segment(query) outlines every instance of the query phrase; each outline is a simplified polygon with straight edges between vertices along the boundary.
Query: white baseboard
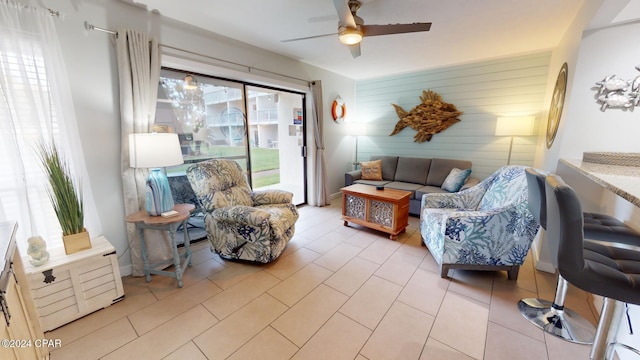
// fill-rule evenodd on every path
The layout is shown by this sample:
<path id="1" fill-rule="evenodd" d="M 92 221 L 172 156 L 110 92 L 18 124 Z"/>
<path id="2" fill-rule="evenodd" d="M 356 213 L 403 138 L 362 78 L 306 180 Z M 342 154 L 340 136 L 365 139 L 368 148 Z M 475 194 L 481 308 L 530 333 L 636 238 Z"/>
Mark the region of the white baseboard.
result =
<path id="1" fill-rule="evenodd" d="M 128 276 L 130 276 L 132 273 L 132 265 L 127 265 L 123 266 L 120 266 L 119 268 L 121 277 Z"/>
<path id="2" fill-rule="evenodd" d="M 333 200 L 337 198 L 340 198 L 342 194 L 340 193 L 342 192 L 338 192 L 330 195 L 330 200 Z"/>
<path id="3" fill-rule="evenodd" d="M 532 246 L 531 249 L 533 251 L 533 255 L 535 267 L 538 270 L 549 273 L 553 274 L 557 273 L 556 272 L 555 266 L 551 263 L 547 261 L 544 261 L 540 260 L 540 257 L 538 251 L 538 247 L 536 246 Z"/>

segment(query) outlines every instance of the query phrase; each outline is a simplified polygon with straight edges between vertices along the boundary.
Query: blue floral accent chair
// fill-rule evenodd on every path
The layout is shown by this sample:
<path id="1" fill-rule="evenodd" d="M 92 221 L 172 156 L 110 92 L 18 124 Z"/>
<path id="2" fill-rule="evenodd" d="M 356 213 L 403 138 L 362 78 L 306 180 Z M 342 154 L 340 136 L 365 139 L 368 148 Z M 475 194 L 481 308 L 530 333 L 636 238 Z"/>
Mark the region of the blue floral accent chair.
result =
<path id="1" fill-rule="evenodd" d="M 296 222 L 299 216 L 297 209 L 292 203 L 293 194 L 286 191 L 276 190 L 252 191 L 238 163 L 232 160 L 214 159 L 192 165 L 187 169 L 187 176 L 205 214 L 205 223 L 208 239 L 211 243 L 212 249 L 225 259 L 236 259 L 267 263 L 276 259 L 282 252 L 294 234 Z"/>
<path id="2" fill-rule="evenodd" d="M 508 270 L 508 279 L 517 280 L 520 265 L 523 263 L 539 227 L 533 216 L 528 209 L 528 193 L 524 166 L 504 166 L 475 186 L 457 193 L 443 193 L 425 194 L 421 201 L 420 228 L 422 240 L 440 266 L 441 277 L 446 278 L 450 269 L 491 270 Z"/>

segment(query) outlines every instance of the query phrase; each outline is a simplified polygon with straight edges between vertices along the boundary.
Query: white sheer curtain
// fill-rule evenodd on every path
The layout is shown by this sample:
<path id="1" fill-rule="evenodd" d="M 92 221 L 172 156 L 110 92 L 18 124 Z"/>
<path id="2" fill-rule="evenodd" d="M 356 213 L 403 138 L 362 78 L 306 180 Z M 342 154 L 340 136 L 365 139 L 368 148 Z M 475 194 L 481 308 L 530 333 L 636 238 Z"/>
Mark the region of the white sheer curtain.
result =
<path id="1" fill-rule="evenodd" d="M 148 133 L 154 124 L 160 69 L 160 56 L 159 45 L 156 39 L 151 39 L 145 34 L 128 29 L 119 29 L 117 33 L 116 48 L 119 77 L 121 117 L 121 170 L 126 214 L 132 214 L 144 208 L 146 178 L 148 173 L 148 169 L 134 169 L 129 166 L 129 147 L 128 136 L 132 133 Z M 165 233 L 157 231 L 145 230 L 145 240 L 147 244 L 147 253 L 150 263 L 173 258 L 169 240 Z M 132 269 L 132 276 L 144 276 L 139 240 L 133 224 L 127 224 L 127 231 L 131 253 Z"/>
<path id="2" fill-rule="evenodd" d="M 313 102 L 313 117 L 312 121 L 314 132 L 314 137 L 316 149 L 315 156 L 315 198 L 316 204 L 314 205 L 323 206 L 329 204 L 330 200 L 326 187 L 326 167 L 324 157 L 323 121 L 323 102 L 321 81 L 317 80 L 311 82 L 310 86 Z"/>
<path id="3" fill-rule="evenodd" d="M 28 6 L 5 0 L 0 0 L 0 221 L 18 221 L 18 245 L 25 254 L 27 237 L 35 235 L 43 236 L 49 247 L 62 246 L 61 230 L 46 191 L 47 179 L 40 165 L 35 148 L 39 140 L 55 141 L 69 163 L 72 171 L 80 179 L 83 190 L 85 213 L 85 226 L 92 237 L 100 234 L 102 230 L 97 214 L 86 169 L 77 126 L 69 83 L 53 18 L 47 10 Z"/>

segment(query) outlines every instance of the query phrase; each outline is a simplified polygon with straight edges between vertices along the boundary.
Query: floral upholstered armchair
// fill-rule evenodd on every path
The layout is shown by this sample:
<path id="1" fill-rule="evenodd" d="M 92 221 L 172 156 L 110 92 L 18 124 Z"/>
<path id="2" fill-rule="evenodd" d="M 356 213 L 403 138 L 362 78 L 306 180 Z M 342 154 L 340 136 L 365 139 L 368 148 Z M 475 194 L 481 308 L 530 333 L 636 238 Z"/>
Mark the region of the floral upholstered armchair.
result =
<path id="1" fill-rule="evenodd" d="M 422 197 L 420 220 L 420 231 L 424 242 L 435 259 L 440 265 L 441 277 L 446 278 L 449 270 L 457 268 L 476 270 L 507 270 L 509 279 L 516 280 L 520 266 L 524 261 L 539 226 L 527 207 L 528 195 L 524 166 L 504 166 L 472 188 L 452 194 L 426 194 Z"/>
<path id="2" fill-rule="evenodd" d="M 224 259 L 238 259 L 266 263 L 276 259 L 282 252 L 294 234 L 295 224 L 299 216 L 296 207 L 292 203 L 292 193 L 279 190 L 252 191 L 238 163 L 232 160 L 215 159 L 191 165 L 187 170 L 187 176 L 204 212 L 207 235 L 213 249 Z"/>

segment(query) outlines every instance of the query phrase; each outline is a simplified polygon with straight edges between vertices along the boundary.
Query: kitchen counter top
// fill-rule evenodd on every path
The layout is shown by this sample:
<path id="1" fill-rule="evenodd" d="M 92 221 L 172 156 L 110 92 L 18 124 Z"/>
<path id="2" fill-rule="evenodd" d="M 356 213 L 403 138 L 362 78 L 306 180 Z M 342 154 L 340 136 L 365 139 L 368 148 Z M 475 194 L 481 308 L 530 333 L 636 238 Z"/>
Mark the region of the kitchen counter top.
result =
<path id="1" fill-rule="evenodd" d="M 587 162 L 577 159 L 560 159 L 560 162 L 564 164 L 616 194 L 640 208 L 640 167 L 609 165 Z"/>

